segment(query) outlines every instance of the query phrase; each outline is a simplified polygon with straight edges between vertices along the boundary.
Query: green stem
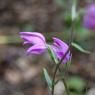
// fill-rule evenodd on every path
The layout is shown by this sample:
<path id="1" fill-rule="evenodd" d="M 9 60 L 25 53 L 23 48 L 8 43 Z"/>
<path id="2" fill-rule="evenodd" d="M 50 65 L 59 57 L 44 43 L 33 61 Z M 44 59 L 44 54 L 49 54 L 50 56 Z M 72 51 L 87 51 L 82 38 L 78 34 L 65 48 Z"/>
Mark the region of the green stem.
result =
<path id="1" fill-rule="evenodd" d="M 53 74 L 52 86 L 52 95 L 54 95 L 54 90 L 55 82 L 55 78 L 58 70 L 60 66 L 60 65 L 68 53 L 70 49 L 69 47 L 68 49 L 64 55 L 56 66 L 55 69 L 54 76 Z M 69 95 L 69 94 L 68 93 L 68 95 Z"/>
<path id="2" fill-rule="evenodd" d="M 72 52 L 72 45 L 71 47 L 73 40 L 74 36 L 73 38 L 74 34 L 75 24 L 76 19 L 75 18 L 72 22 L 71 29 L 70 40 L 69 44 L 69 48 L 68 49 L 59 62 L 56 66 L 55 69 L 52 82 L 52 95 L 54 95 L 54 90 L 55 82 L 55 78 L 58 70 L 61 64 L 65 58 L 69 51 Z M 62 78 L 62 80 L 64 84 L 66 91 L 67 95 L 70 95 L 67 85 L 64 78 Z"/>
<path id="3" fill-rule="evenodd" d="M 60 81 L 61 79 L 64 84 L 67 95 L 70 95 L 70 93 L 67 85 L 64 77 L 63 78 L 63 74 L 61 78 Z M 59 71 L 62 75 L 61 69 L 59 67 Z"/>
<path id="4" fill-rule="evenodd" d="M 69 47 L 67 51 L 61 59 L 57 65 L 56 64 L 55 71 L 53 76 L 52 85 L 52 95 L 54 95 L 54 91 L 55 81 L 56 74 L 62 62 L 65 58 L 69 51 L 72 51 L 71 45 L 73 41 L 73 34 L 74 30 L 75 22 L 72 22 L 71 29 L 71 37 L 70 35 L 71 41 L 70 39 Z M 64 85 L 66 89 L 67 95 L 70 95 L 66 85 L 66 82 L 64 80 Z"/>
<path id="5" fill-rule="evenodd" d="M 68 87 L 66 83 L 65 78 L 62 77 L 62 80 L 64 84 L 67 95 L 70 95 Z"/>
<path id="6" fill-rule="evenodd" d="M 70 39 L 69 44 L 71 54 L 72 52 L 72 44 L 74 37 L 74 33 L 75 25 L 75 21 L 76 20 L 72 21 L 71 30 Z"/>

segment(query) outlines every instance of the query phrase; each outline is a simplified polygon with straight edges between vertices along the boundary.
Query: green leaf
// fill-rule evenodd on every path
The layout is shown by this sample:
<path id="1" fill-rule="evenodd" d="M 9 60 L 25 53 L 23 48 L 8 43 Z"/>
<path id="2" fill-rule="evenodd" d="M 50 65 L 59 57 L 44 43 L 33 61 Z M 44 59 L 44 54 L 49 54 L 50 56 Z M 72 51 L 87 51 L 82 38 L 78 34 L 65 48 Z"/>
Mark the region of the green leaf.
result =
<path id="1" fill-rule="evenodd" d="M 91 52 L 84 49 L 79 45 L 75 43 L 72 43 L 73 48 L 74 47 L 83 53 L 90 54 Z"/>
<path id="2" fill-rule="evenodd" d="M 48 52 L 52 60 L 57 64 L 58 64 L 58 60 L 55 54 L 50 45 L 46 46 L 48 47 Z"/>
<path id="3" fill-rule="evenodd" d="M 47 70 L 44 68 L 43 69 L 44 75 L 49 88 L 51 90 L 52 85 L 52 81 L 49 75 Z"/>
<path id="4" fill-rule="evenodd" d="M 68 88 L 73 89 L 74 89 L 74 91 L 78 92 L 82 92 L 86 85 L 84 80 L 78 76 L 73 76 L 75 77 L 72 77 L 68 79 L 67 78 L 67 82 Z"/>
<path id="5" fill-rule="evenodd" d="M 76 7 L 77 0 L 73 0 L 73 4 L 71 10 L 72 21 L 76 19 L 77 16 Z"/>

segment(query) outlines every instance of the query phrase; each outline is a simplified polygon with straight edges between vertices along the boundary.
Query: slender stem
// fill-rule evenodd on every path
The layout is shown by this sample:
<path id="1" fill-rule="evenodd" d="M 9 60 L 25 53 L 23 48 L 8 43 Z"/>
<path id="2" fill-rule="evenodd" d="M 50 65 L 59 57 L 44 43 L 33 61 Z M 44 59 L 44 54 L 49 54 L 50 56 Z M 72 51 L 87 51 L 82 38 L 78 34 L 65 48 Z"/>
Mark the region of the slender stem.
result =
<path id="1" fill-rule="evenodd" d="M 74 33 L 75 25 L 75 21 L 76 20 L 72 21 L 71 28 L 70 40 L 69 43 L 70 51 L 72 54 L 72 44 L 74 37 Z"/>
<path id="2" fill-rule="evenodd" d="M 72 51 L 71 46 L 71 45 L 73 41 L 73 35 L 74 27 L 75 23 L 73 22 L 72 21 L 71 29 L 71 33 L 70 38 L 71 38 L 69 43 L 69 47 L 65 54 L 64 55 L 56 66 L 55 69 L 52 82 L 52 95 L 54 95 L 54 90 L 55 80 L 56 74 L 62 62 L 70 50 L 71 51 Z M 66 89 L 67 95 L 70 95 L 66 84 L 65 79 L 63 79 L 64 85 Z"/>
<path id="3" fill-rule="evenodd" d="M 62 78 L 62 80 L 64 84 L 67 95 L 70 95 L 67 84 L 66 83 L 65 78 Z"/>
<path id="4" fill-rule="evenodd" d="M 54 71 L 53 80 L 52 80 L 52 95 L 54 95 L 55 78 L 58 70 L 61 64 L 70 50 L 70 53 L 72 52 L 72 42 L 73 42 L 74 30 L 75 29 L 75 21 L 77 20 L 75 19 L 72 21 L 72 25 L 71 26 L 70 42 L 69 42 L 69 47 L 68 49 L 61 59 L 58 64 L 56 65 L 56 67 L 55 67 L 55 71 Z M 66 90 L 67 95 L 70 95 L 68 88 L 64 78 L 62 78 L 62 81 L 63 81 Z M 71 55 L 71 54 L 70 54 Z"/>
<path id="5" fill-rule="evenodd" d="M 63 74 L 61 78 L 60 81 L 61 79 L 64 84 L 67 95 L 70 95 L 68 87 L 65 80 L 65 77 L 63 77 Z M 59 67 L 59 71 L 61 74 L 61 69 Z"/>
<path id="6" fill-rule="evenodd" d="M 53 76 L 52 85 L 52 95 L 54 95 L 54 90 L 55 80 L 56 74 L 58 70 L 60 65 L 68 53 L 70 49 L 69 47 L 68 49 L 64 55 L 56 66 L 55 69 L 55 71 Z M 68 95 L 69 95 L 69 94 L 68 93 Z"/>
<path id="7" fill-rule="evenodd" d="M 55 78 L 58 70 L 62 62 L 65 58 L 69 51 L 72 52 L 72 47 L 71 46 L 73 41 L 73 37 L 74 31 L 75 21 L 73 21 L 71 27 L 71 33 L 70 38 L 71 38 L 69 43 L 69 47 L 65 54 L 64 55 L 56 66 L 55 69 L 52 82 L 52 95 L 54 95 L 54 90 L 55 82 Z M 64 84 L 66 91 L 67 95 L 71 95 L 69 93 L 69 91 L 64 78 L 62 80 Z"/>

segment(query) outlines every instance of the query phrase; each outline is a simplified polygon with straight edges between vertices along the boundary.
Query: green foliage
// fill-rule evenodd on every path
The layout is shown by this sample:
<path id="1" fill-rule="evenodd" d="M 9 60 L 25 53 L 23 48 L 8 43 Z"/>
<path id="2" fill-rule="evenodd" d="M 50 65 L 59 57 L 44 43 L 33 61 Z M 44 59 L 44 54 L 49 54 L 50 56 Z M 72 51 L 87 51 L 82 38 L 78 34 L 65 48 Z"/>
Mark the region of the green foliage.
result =
<path id="1" fill-rule="evenodd" d="M 61 19 L 62 17 L 65 22 L 67 27 L 65 28 L 70 27 L 72 19 L 70 13 L 66 12 L 65 11 L 65 15 L 64 12 L 61 16 Z"/>
<path id="2" fill-rule="evenodd" d="M 72 45 L 74 47 L 81 52 L 86 54 L 90 54 L 91 52 L 84 49 L 79 45 L 73 42 Z"/>
<path id="3" fill-rule="evenodd" d="M 72 89 L 76 92 L 81 93 L 85 87 L 85 85 L 86 85 L 84 80 L 79 77 L 72 77 L 67 80 L 67 84 L 69 89 Z"/>
<path id="4" fill-rule="evenodd" d="M 54 63 L 58 64 L 58 60 L 55 54 L 50 45 L 48 45 L 48 52 L 51 58 L 54 62 Z"/>
<path id="5" fill-rule="evenodd" d="M 49 75 L 47 70 L 45 69 L 47 68 L 43 68 L 43 71 L 45 78 L 46 81 L 50 90 L 51 90 L 52 85 L 52 81 Z"/>

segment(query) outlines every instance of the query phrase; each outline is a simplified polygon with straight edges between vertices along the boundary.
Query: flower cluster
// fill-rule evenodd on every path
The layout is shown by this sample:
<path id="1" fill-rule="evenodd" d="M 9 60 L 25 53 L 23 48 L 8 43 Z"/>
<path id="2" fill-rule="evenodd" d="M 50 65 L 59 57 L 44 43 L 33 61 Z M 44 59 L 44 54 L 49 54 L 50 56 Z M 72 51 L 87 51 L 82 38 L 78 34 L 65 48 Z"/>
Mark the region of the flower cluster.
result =
<path id="1" fill-rule="evenodd" d="M 83 26 L 88 29 L 95 30 L 95 4 L 90 4 L 92 5 L 89 5 L 86 9 L 83 19 Z"/>
<path id="2" fill-rule="evenodd" d="M 45 37 L 40 33 L 36 32 L 20 32 L 21 37 L 24 41 L 24 44 L 31 44 L 32 46 L 31 47 L 27 49 L 27 53 L 30 54 L 40 54 L 44 53 L 47 49 L 47 45 Z M 69 47 L 68 46 L 66 43 L 61 40 L 57 38 L 53 37 L 53 44 L 51 46 L 55 54 L 59 60 L 63 57 L 61 56 L 65 56 L 64 55 L 67 51 Z M 66 56 L 64 60 L 63 59 L 63 63 L 67 63 L 71 58 L 70 53 L 70 51 Z"/>

